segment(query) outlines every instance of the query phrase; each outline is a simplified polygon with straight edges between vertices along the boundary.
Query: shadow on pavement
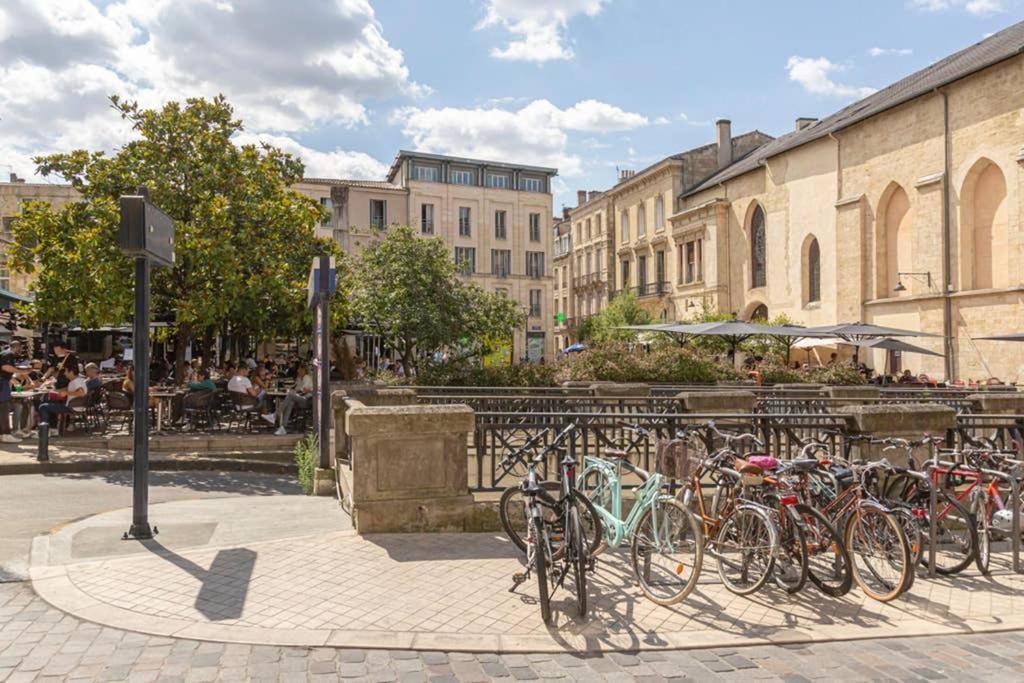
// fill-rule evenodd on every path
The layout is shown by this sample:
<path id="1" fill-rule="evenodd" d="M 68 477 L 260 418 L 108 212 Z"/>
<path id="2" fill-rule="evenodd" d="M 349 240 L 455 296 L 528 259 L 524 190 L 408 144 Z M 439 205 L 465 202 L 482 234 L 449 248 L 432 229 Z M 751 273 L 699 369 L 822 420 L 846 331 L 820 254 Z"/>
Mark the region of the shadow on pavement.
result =
<path id="1" fill-rule="evenodd" d="M 250 582 L 258 553 L 247 548 L 233 548 L 220 550 L 215 556 L 208 570 L 186 558 L 175 553 L 155 540 L 145 540 L 140 543 L 155 555 L 182 569 L 200 581 L 201 585 L 194 604 L 194 608 L 211 621 L 218 621 L 241 618 L 243 612 Z"/>
<path id="2" fill-rule="evenodd" d="M 434 561 L 443 561 L 465 559 L 495 559 L 519 557 L 522 553 L 502 534 L 478 533 L 434 533 L 430 534 L 365 534 L 361 537 L 368 542 L 378 546 L 387 552 L 390 559 L 399 562 Z"/>
<path id="3" fill-rule="evenodd" d="M 226 494 L 267 495 L 292 494 L 300 496 L 303 492 L 295 477 L 288 475 L 275 475 L 241 472 L 219 471 L 184 471 L 180 472 L 150 472 L 150 486 L 184 488 L 206 493 L 222 492 Z M 132 487 L 132 476 L 130 471 L 109 471 L 107 472 L 73 473 L 49 473 L 43 476 L 73 480 L 100 480 L 110 484 Z"/>

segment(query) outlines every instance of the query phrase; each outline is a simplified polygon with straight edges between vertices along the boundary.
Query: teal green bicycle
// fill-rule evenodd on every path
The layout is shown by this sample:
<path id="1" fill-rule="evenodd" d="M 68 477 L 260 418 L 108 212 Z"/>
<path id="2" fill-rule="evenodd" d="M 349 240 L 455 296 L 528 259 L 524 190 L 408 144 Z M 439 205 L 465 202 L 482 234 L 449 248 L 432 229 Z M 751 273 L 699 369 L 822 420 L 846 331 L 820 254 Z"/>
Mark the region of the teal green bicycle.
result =
<path id="1" fill-rule="evenodd" d="M 617 548 L 629 541 L 632 568 L 642 591 L 650 599 L 659 605 L 673 605 L 685 599 L 696 587 L 702 566 L 704 541 L 700 525 L 692 513 L 672 496 L 662 492 L 668 481 L 660 474 L 647 472 L 629 461 L 628 457 L 650 433 L 638 425 L 624 428 L 636 435 L 625 448 L 605 448 L 603 458 L 585 457 L 583 471 L 578 479 L 578 487 L 592 503 L 603 524 L 606 547 Z M 623 516 L 622 480 L 623 468 L 636 476 L 643 482 L 634 490 L 634 501 L 627 515 Z"/>

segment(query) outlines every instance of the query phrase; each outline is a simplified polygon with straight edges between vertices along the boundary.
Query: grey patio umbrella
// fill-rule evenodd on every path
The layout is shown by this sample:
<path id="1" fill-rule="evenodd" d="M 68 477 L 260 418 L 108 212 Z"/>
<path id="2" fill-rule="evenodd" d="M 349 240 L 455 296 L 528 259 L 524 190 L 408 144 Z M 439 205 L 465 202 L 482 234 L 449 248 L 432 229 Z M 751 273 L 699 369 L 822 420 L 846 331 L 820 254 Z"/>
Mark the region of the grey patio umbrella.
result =
<path id="1" fill-rule="evenodd" d="M 627 325 L 617 326 L 616 329 L 643 331 L 665 331 L 666 328 L 673 327 L 676 323 L 659 323 L 655 324 L 649 324 Z"/>
<path id="2" fill-rule="evenodd" d="M 945 354 L 935 352 L 897 339 L 889 338 L 881 338 L 876 340 L 864 341 L 858 341 L 854 345 L 866 348 L 880 349 L 933 356 L 941 357 Z"/>
<path id="3" fill-rule="evenodd" d="M 835 325 L 817 327 L 812 330 L 843 339 L 852 343 L 864 340 L 893 337 L 935 337 L 939 335 L 924 332 L 881 326 L 857 321 L 853 323 L 842 323 Z M 854 361 L 859 362 L 859 345 L 854 344 Z"/>
<path id="4" fill-rule="evenodd" d="M 1024 342 L 1024 333 L 1016 333 L 1012 334 L 1000 335 L 985 337 L 980 337 L 974 339 L 976 340 L 986 340 L 1005 341 Z"/>

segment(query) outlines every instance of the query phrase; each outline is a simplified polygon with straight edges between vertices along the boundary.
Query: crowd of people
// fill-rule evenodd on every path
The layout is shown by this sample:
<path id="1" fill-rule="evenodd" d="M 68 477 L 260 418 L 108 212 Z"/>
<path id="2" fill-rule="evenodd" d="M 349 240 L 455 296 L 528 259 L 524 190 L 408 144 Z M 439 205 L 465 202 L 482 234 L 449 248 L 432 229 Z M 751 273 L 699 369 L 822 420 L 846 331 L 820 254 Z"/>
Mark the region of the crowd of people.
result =
<path id="1" fill-rule="evenodd" d="M 61 340 L 51 342 L 47 360 L 29 359 L 21 342 L 16 340 L 0 353 L 0 443 L 19 443 L 22 439 L 36 437 L 35 425 L 42 423 L 56 426 L 62 415 L 86 409 L 92 397 L 98 397 L 101 390 L 123 393 L 130 403 L 135 393 L 135 368 L 113 357 L 98 363 L 83 363 L 76 353 Z M 217 367 L 207 367 L 199 358 L 189 361 L 181 382 L 176 382 L 173 364 L 170 359 L 160 357 L 150 364 L 149 406 L 155 408 L 161 392 L 173 391 L 171 418 L 173 422 L 182 423 L 184 398 L 192 393 L 224 391 L 241 401 L 254 403 L 261 419 L 276 428 L 275 435 L 287 434 L 293 417 L 311 408 L 313 393 L 313 378 L 307 363 L 296 357 L 258 360 L 249 357 L 238 363 L 228 361 Z"/>

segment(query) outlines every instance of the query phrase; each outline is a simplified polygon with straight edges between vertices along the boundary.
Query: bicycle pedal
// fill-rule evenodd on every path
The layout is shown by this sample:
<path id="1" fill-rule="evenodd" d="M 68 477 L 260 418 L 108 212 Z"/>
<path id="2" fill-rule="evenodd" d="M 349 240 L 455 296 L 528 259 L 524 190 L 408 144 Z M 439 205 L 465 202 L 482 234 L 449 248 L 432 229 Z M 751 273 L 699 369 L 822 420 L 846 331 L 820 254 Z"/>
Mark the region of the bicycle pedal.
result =
<path id="1" fill-rule="evenodd" d="M 512 577 L 513 584 L 508 590 L 509 593 L 515 592 L 518 587 L 524 583 L 529 579 L 529 572 L 520 572 L 518 573 L 514 573 Z"/>

